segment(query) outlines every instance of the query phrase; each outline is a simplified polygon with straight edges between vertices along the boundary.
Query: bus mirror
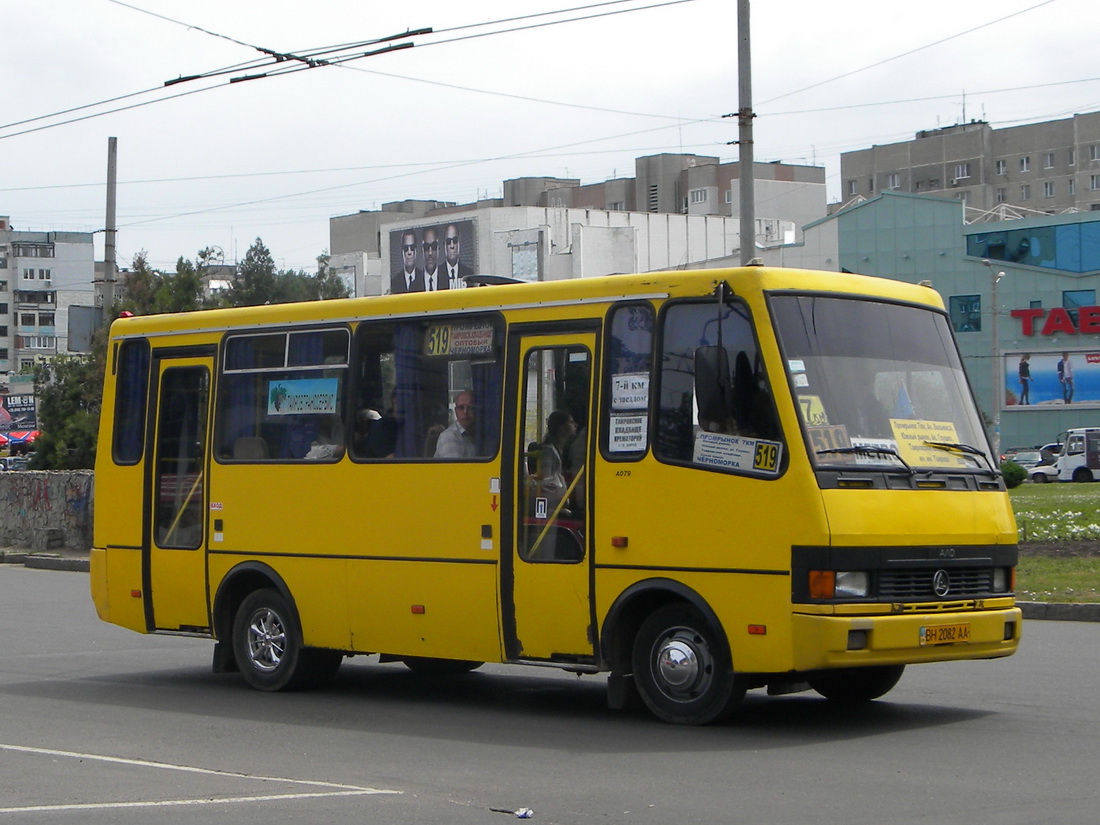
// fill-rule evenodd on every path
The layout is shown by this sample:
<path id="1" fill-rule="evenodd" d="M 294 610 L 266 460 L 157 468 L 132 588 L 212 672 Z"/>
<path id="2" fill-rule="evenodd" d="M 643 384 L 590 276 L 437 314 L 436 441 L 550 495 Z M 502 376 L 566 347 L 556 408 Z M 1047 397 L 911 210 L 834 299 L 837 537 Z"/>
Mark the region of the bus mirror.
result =
<path id="1" fill-rule="evenodd" d="M 731 378 L 728 352 L 723 347 L 715 346 L 700 346 L 695 351 L 694 360 L 695 397 L 700 419 L 708 421 L 719 422 L 729 420 L 733 414 L 731 399 Z"/>

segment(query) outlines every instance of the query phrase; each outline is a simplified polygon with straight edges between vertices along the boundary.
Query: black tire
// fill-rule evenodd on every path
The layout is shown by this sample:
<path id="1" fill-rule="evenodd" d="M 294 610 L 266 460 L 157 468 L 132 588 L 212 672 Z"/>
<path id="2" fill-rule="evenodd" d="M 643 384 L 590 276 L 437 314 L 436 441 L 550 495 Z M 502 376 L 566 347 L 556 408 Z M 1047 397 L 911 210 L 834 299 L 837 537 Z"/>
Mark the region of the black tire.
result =
<path id="1" fill-rule="evenodd" d="M 297 615 L 292 605 L 276 590 L 268 588 L 252 592 L 243 600 L 234 618 L 233 633 L 234 655 L 239 669 L 246 682 L 253 688 L 264 691 L 292 690 L 318 686 L 328 681 L 334 676 L 344 657 L 339 651 L 304 648 Z"/>
<path id="2" fill-rule="evenodd" d="M 403 664 L 411 670 L 419 674 L 431 676 L 443 676 L 458 675 L 470 672 L 482 666 L 483 662 L 468 660 L 454 660 L 423 657 L 406 657 L 401 660 Z"/>
<path id="3" fill-rule="evenodd" d="M 1048 477 L 1046 473 L 1037 473 L 1032 476 L 1032 481 L 1035 483 L 1045 483 L 1048 481 Z"/>
<path id="4" fill-rule="evenodd" d="M 896 685 L 904 671 L 906 665 L 895 665 L 837 669 L 817 672 L 806 680 L 814 690 L 829 700 L 840 703 L 862 703 L 871 701 L 884 695 Z"/>
<path id="5" fill-rule="evenodd" d="M 684 603 L 664 606 L 652 614 L 641 625 L 635 637 L 632 653 L 634 681 L 643 700 L 652 713 L 663 721 L 679 724 L 702 725 L 717 721 L 727 716 L 744 696 L 745 684 L 733 674 L 727 646 L 711 629 L 699 611 Z"/>
<path id="6" fill-rule="evenodd" d="M 1089 482 L 1093 481 L 1093 475 L 1091 470 L 1085 467 L 1079 467 L 1072 473 L 1072 480 L 1081 483 Z"/>

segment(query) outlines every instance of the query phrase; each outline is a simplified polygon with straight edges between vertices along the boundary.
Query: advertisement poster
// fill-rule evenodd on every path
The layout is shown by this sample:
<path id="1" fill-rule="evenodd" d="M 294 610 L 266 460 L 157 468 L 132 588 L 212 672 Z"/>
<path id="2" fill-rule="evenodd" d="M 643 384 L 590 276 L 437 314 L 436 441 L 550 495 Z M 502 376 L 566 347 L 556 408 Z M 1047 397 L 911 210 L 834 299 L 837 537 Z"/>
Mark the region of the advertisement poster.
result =
<path id="1" fill-rule="evenodd" d="M 1029 406 L 1052 408 L 1061 408 L 1067 405 L 1100 405 L 1100 351 L 1078 351 L 1057 352 L 1025 352 L 1007 353 L 1003 355 L 1005 407 Z"/>
<path id="2" fill-rule="evenodd" d="M 0 433 L 12 430 L 32 430 L 37 428 L 37 423 L 35 407 L 35 398 L 33 394 L 9 394 L 0 396 Z"/>
<path id="3" fill-rule="evenodd" d="M 388 293 L 418 292 L 466 287 L 464 278 L 479 272 L 476 241 L 476 223 L 471 219 L 449 222 L 442 222 L 401 230 L 394 230 L 389 233 L 389 259 L 391 276 Z"/>

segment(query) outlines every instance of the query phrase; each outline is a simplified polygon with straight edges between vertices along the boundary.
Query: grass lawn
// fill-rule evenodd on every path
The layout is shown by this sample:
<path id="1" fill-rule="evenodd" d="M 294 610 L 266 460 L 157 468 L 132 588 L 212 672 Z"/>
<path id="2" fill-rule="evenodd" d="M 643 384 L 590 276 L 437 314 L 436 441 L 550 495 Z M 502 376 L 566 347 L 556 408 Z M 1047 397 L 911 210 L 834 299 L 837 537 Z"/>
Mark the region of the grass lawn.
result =
<path id="1" fill-rule="evenodd" d="M 1100 541 L 1100 484 L 1063 482 L 1040 484 L 1027 482 L 1009 491 L 1017 522 L 1020 542 L 1063 542 Z"/>
<path id="2" fill-rule="evenodd" d="M 1026 483 L 1009 491 L 1016 516 L 1019 533 L 1021 554 L 1017 570 L 1017 598 L 1026 601 L 1065 602 L 1100 602 L 1100 484 L 1056 483 L 1038 484 Z"/>

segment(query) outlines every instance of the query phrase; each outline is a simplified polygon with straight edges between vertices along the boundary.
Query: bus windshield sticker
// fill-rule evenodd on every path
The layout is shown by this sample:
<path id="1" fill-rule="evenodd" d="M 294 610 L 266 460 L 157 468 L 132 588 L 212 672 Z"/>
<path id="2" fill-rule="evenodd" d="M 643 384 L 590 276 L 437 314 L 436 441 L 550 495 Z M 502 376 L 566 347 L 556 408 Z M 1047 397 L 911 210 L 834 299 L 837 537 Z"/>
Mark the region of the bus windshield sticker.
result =
<path id="1" fill-rule="evenodd" d="M 719 433 L 699 432 L 695 438 L 693 461 L 699 465 L 746 471 L 753 470 L 777 474 L 780 464 L 782 446 L 780 442 L 769 441 Z"/>
<path id="2" fill-rule="evenodd" d="M 809 387 L 809 378 L 803 373 L 795 373 L 793 376 L 795 386 L 799 388 L 804 388 Z"/>
<path id="3" fill-rule="evenodd" d="M 821 427 L 829 425 L 829 420 L 822 401 L 820 397 L 815 395 L 799 395 L 798 398 L 799 407 L 803 418 L 807 425 L 813 427 Z"/>
<path id="4" fill-rule="evenodd" d="M 958 439 L 954 423 L 947 421 L 926 421 L 911 419 L 898 419 L 890 418 L 890 423 L 898 444 L 898 452 L 913 468 L 926 467 L 967 467 L 973 465 L 962 455 L 930 446 L 924 442 L 958 443 Z"/>
<path id="5" fill-rule="evenodd" d="M 269 382 L 267 414 L 272 416 L 329 413 L 336 413 L 339 379 L 335 378 L 276 380 Z"/>
<path id="6" fill-rule="evenodd" d="M 788 368 L 790 373 L 800 373 L 805 372 L 805 368 L 804 361 L 800 359 L 792 359 L 788 361 Z"/>
<path id="7" fill-rule="evenodd" d="M 648 408 L 649 392 L 649 373 L 624 373 L 612 375 L 612 408 L 616 410 L 644 410 Z"/>
<path id="8" fill-rule="evenodd" d="M 610 431 L 609 448 L 610 452 L 639 452 L 646 450 L 647 442 L 648 415 L 610 415 Z"/>
<path id="9" fill-rule="evenodd" d="M 489 322 L 458 324 L 443 323 L 430 325 L 426 331 L 424 347 L 424 354 L 428 356 L 458 356 L 491 354 L 493 350 L 494 327 Z"/>

